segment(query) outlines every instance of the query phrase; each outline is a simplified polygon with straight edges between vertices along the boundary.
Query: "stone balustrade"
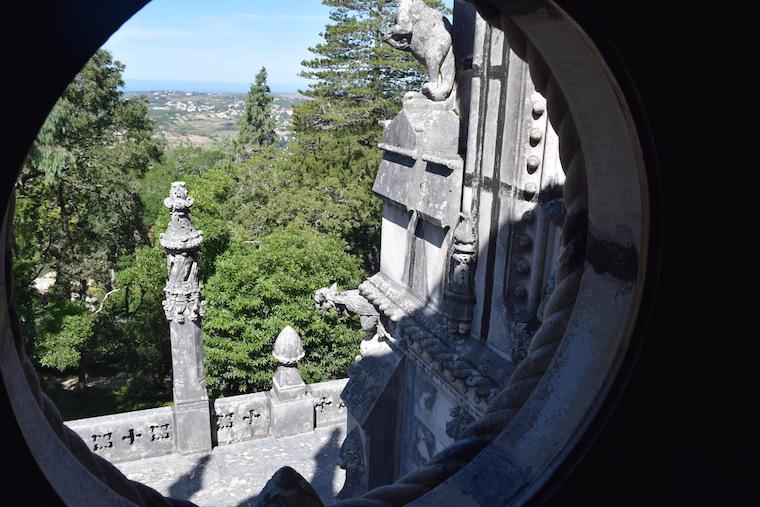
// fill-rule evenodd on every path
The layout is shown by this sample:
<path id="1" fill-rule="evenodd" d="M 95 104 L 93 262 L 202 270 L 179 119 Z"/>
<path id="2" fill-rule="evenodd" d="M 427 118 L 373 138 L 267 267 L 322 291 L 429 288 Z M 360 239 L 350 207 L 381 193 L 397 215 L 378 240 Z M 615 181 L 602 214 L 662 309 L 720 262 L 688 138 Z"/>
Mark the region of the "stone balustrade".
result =
<path id="1" fill-rule="evenodd" d="M 124 462 L 170 454 L 177 452 L 176 430 L 172 407 L 157 408 L 75 420 L 64 422 L 67 426 L 81 436 L 89 445 L 91 450 L 112 462 Z M 264 391 L 209 400 L 209 414 L 212 430 L 212 441 L 214 445 L 224 445 L 259 438 L 267 438 L 281 433 L 281 428 L 274 428 L 270 417 L 272 398 L 270 391 Z M 306 384 L 306 390 L 312 400 L 312 423 L 311 429 L 346 423 L 346 408 L 340 395 L 349 379 L 339 379 L 320 383 Z"/>

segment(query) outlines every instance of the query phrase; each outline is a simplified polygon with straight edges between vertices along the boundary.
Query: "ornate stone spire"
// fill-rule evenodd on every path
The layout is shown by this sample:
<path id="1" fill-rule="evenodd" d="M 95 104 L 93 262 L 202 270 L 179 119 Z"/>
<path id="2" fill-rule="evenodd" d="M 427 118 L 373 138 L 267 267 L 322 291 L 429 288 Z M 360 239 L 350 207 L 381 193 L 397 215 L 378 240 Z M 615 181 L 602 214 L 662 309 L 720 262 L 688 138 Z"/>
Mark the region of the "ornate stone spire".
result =
<path id="1" fill-rule="evenodd" d="M 203 240 L 202 232 L 194 228 L 189 217 L 189 210 L 194 202 L 193 197 L 189 196 L 184 182 L 174 182 L 171 187 L 170 196 L 164 200 L 164 205 L 171 211 L 171 218 L 165 232 L 160 235 L 160 243 L 166 250 L 169 275 L 164 291 L 166 296 L 163 305 L 167 320 L 183 324 L 188 316 L 191 322 L 197 322 L 203 314 L 203 301 L 200 293 L 201 285 L 198 277 L 197 258 L 197 251 Z"/>
<path id="2" fill-rule="evenodd" d="M 469 335 L 473 313 L 473 307 L 475 303 L 473 281 L 477 249 L 477 239 L 474 222 L 470 213 L 460 215 L 460 220 L 453 233 L 453 251 L 451 258 L 449 282 L 446 288 L 444 298 L 444 311 L 447 316 L 449 332 L 450 336 L 455 339 L 462 339 Z"/>
<path id="3" fill-rule="evenodd" d="M 171 217 L 165 233 L 160 235 L 160 243 L 166 250 L 168 273 L 163 304 L 166 317 L 169 322 L 172 358 L 174 417 L 176 428 L 176 445 L 180 453 L 206 451 L 211 448 L 211 434 L 204 366 L 204 359 L 201 322 L 203 307 L 197 261 L 198 250 L 203 240 L 201 231 L 194 229 L 189 217 L 189 209 L 195 201 L 189 196 L 184 182 L 174 182 L 171 187 L 170 196 L 164 200 L 164 205 L 171 211 Z"/>

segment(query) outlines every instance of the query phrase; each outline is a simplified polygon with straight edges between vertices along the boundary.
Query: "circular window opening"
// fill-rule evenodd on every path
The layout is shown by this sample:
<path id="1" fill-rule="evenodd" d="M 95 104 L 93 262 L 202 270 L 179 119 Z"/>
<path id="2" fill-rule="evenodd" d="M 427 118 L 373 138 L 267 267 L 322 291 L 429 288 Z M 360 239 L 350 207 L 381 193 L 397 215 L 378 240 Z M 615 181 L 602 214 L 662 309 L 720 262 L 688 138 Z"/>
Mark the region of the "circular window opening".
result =
<path id="1" fill-rule="evenodd" d="M 379 271 L 352 293 L 368 309 L 343 311 L 374 319 L 342 397 L 349 414 L 349 435 L 340 457 L 348 478 L 339 505 L 374 503 L 385 505 L 452 503 L 480 505 L 523 504 L 536 494 L 573 451 L 608 396 L 630 346 L 647 272 L 648 186 L 639 139 L 623 94 L 593 43 L 563 11 L 553 4 L 516 10 L 481 7 L 480 13 L 457 1 L 452 24 L 417 1 L 399 2 L 395 25 L 382 35 L 395 49 L 408 50 L 427 65 L 429 75 L 420 92 L 406 95 L 400 114 L 384 126 L 383 156 L 373 189 L 384 201 Z M 64 427 L 54 407 L 41 395 L 37 378 L 22 348 L 16 309 L 2 305 L 2 319 L 11 331 L 3 345 L 1 369 L 11 405 L 32 454 L 55 491 L 69 504 L 167 502 L 151 490 L 125 480 Z M 309 490 L 290 469 L 280 470 L 267 485 L 261 499 L 293 493 L 294 484 Z M 427 22 L 443 32 L 436 39 L 415 46 L 414 31 Z M 11 208 L 5 219 L 3 261 L 9 266 Z M 287 369 L 297 359 L 280 351 L 280 365 Z M 376 393 L 367 392 L 367 380 L 382 380 Z M 337 288 L 321 295 L 335 307 Z M 178 186 L 174 201 L 188 197 Z M 168 206 L 179 215 L 188 207 Z M 71 484 L 88 486 L 73 492 Z"/>

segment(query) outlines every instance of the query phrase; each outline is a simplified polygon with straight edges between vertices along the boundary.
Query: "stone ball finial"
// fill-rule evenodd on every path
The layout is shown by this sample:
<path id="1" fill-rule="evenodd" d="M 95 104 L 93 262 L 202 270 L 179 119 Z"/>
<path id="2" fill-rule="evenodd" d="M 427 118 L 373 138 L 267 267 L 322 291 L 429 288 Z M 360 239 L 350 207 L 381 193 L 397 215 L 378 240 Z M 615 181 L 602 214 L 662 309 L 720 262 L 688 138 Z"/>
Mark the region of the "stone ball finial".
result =
<path id="1" fill-rule="evenodd" d="M 301 339 L 297 332 L 290 326 L 286 326 L 279 334 L 274 344 L 273 355 L 282 365 L 294 365 L 306 355 L 304 350 Z"/>

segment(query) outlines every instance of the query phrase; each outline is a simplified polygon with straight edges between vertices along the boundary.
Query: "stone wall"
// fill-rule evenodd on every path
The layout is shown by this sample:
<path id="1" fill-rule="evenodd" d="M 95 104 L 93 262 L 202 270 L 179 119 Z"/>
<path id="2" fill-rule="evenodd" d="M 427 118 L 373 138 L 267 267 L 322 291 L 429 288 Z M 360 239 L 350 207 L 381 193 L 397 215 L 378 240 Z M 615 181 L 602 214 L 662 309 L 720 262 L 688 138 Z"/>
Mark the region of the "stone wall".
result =
<path id="1" fill-rule="evenodd" d="M 123 462 L 170 454 L 177 452 L 176 422 L 172 407 L 157 408 L 68 421 L 64 423 L 90 445 L 90 450 L 112 462 Z M 275 432 L 271 422 L 271 393 L 268 391 L 209 400 L 209 416 L 211 420 L 213 445 L 223 445 L 258 438 L 271 437 Z M 307 392 L 311 394 L 314 402 L 314 427 L 318 428 L 346 422 L 346 409 L 340 394 L 347 383 L 347 378 L 307 385 Z"/>
<path id="2" fill-rule="evenodd" d="M 528 343 L 544 319 L 543 310 L 554 283 L 554 271 L 565 210 L 562 198 L 564 174 L 559 157 L 558 135 L 549 123 L 547 99 L 537 91 L 522 49 L 503 31 L 485 22 L 471 6 L 456 0 L 453 11 L 455 31 L 428 43 L 431 47 L 451 40 L 456 61 L 456 84 L 445 98 L 432 97 L 426 92 L 405 94 L 401 112 L 386 124 L 380 149 L 384 152 L 372 190 L 383 200 L 380 271 L 362 284 L 358 291 L 376 308 L 384 330 L 383 340 L 362 352 L 362 358 L 352 371 L 344 396 L 359 438 L 350 440 L 362 456 L 348 471 L 349 495 L 388 482 L 425 464 L 431 457 L 456 441 L 465 426 L 487 410 L 491 398 L 525 357 Z"/>

